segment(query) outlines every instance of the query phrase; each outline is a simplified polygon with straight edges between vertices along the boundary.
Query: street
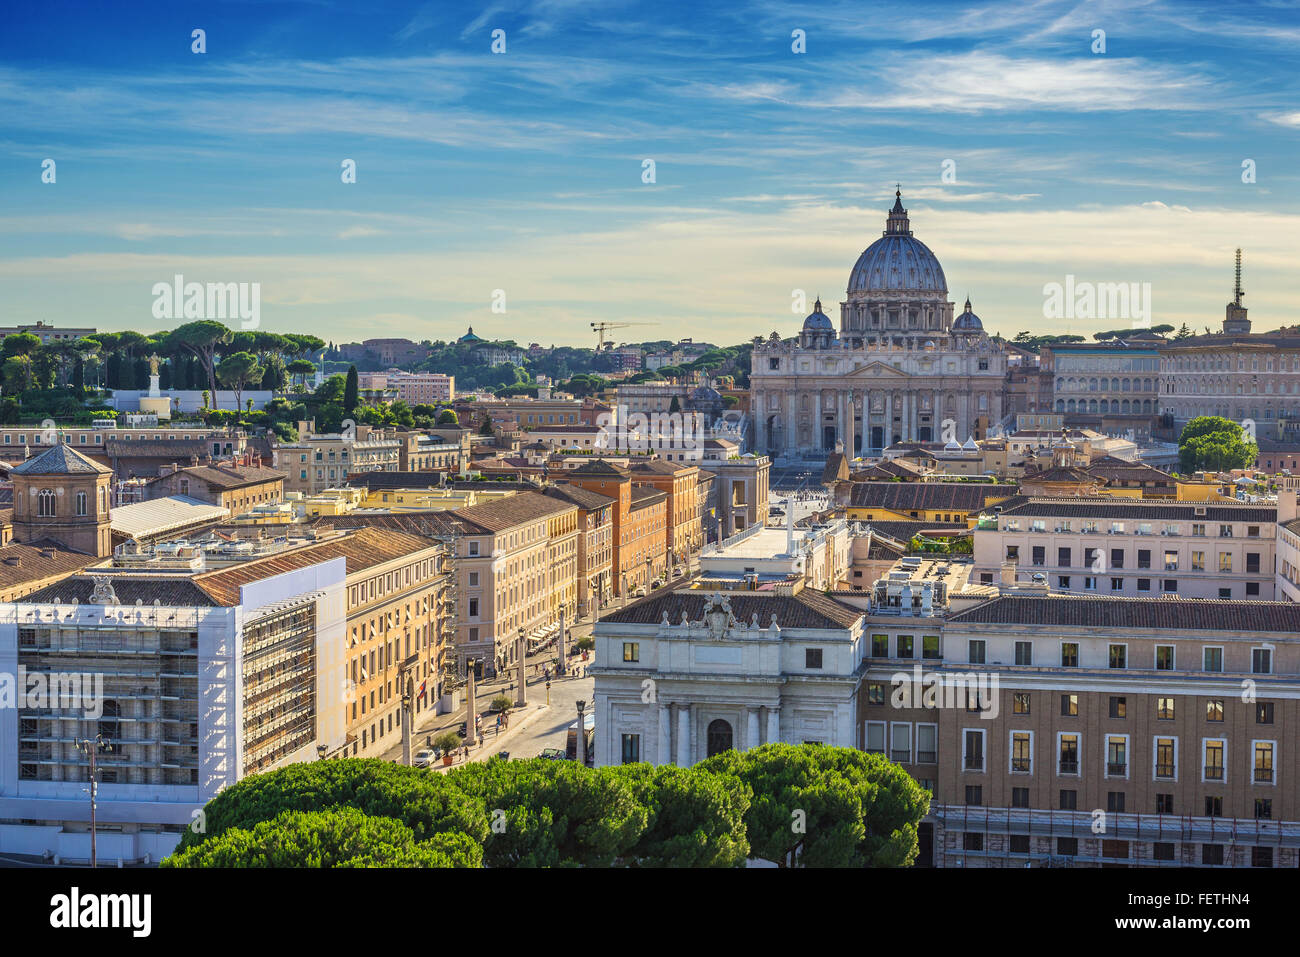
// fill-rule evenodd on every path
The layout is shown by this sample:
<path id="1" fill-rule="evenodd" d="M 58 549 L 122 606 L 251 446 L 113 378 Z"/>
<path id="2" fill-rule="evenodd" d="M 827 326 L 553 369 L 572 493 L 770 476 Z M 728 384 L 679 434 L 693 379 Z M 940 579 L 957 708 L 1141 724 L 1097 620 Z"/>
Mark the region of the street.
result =
<path id="1" fill-rule="evenodd" d="M 494 715 L 484 714 L 495 696 L 505 693 L 514 700 L 517 692 L 512 690 L 517 669 L 511 669 L 511 675 L 476 684 L 476 709 L 483 717 L 481 743 L 471 750 L 470 761 L 484 760 L 505 749 L 514 757 L 525 758 L 537 757 L 544 748 L 565 748 L 567 727 L 577 720 L 576 701 L 585 700 L 591 708 L 594 678 L 552 677 L 549 707 L 541 717 L 531 718 L 527 727 L 513 732 L 505 727 L 497 734 Z M 463 693 L 460 707 L 448 714 L 424 713 L 418 719 L 411 750 L 413 755 L 427 746 L 426 741 L 447 730 L 455 731 L 465 719 Z M 527 658 L 529 710 L 547 700 L 546 682 L 541 675 L 541 667 L 550 666 L 558 649 L 553 645 Z M 570 644 L 591 634 L 593 625 L 589 619 L 570 627 Z M 380 756 L 385 760 L 400 762 L 402 755 L 400 737 L 394 737 L 395 744 Z M 580 655 L 570 658 L 570 669 L 584 669 L 592 663 L 590 659 L 585 663 Z M 605 610 L 606 614 L 616 611 L 621 604 L 614 602 Z M 519 711 L 511 714 L 512 724 L 523 720 Z"/>

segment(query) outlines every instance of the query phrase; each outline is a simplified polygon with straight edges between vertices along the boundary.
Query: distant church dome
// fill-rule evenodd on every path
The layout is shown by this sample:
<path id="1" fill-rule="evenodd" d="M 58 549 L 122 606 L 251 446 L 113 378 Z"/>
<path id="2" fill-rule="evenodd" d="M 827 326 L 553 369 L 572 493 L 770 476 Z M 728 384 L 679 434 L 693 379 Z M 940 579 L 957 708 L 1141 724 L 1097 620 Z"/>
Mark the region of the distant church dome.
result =
<path id="1" fill-rule="evenodd" d="M 473 333 L 472 326 L 468 327 L 467 334 L 457 339 L 458 343 L 472 343 L 485 341 Z"/>
<path id="2" fill-rule="evenodd" d="M 804 333 L 815 332 L 823 332 L 834 333 L 834 327 L 831 320 L 822 312 L 822 305 L 819 298 L 815 302 L 814 311 L 804 320 L 803 329 Z"/>
<path id="3" fill-rule="evenodd" d="M 978 316 L 972 312 L 971 301 L 967 298 L 963 312 L 954 321 L 952 327 L 953 332 L 979 333 L 984 331 L 982 322 Z"/>
<path id="4" fill-rule="evenodd" d="M 859 257 L 851 273 L 848 285 L 848 296 L 898 293 L 947 296 L 946 279 L 937 258 L 926 245 L 912 236 L 906 209 L 902 206 L 900 189 L 896 194 L 896 201 L 887 219 L 886 229 L 881 238 L 872 243 Z"/>

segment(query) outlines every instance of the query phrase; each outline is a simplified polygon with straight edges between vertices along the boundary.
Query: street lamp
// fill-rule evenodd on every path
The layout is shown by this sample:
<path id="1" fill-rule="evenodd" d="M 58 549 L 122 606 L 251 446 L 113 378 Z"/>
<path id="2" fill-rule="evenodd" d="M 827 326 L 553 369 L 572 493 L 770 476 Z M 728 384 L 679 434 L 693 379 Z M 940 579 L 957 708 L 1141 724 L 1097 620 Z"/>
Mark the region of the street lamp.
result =
<path id="1" fill-rule="evenodd" d="M 90 864 L 91 868 L 97 868 L 97 810 L 98 770 L 96 762 L 97 751 L 112 752 L 111 745 L 101 732 L 97 734 L 93 740 L 85 739 L 76 742 L 76 747 L 88 755 L 89 763 L 89 786 L 87 790 L 90 796 L 91 818 L 90 837 L 91 841 Z"/>

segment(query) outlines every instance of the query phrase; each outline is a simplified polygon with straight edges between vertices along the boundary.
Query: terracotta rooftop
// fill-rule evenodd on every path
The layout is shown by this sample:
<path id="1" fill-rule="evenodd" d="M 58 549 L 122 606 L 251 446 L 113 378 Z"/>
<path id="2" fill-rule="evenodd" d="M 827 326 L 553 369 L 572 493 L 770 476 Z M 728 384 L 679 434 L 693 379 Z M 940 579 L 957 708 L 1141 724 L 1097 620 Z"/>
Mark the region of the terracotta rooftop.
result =
<path id="1" fill-rule="evenodd" d="M 211 466 L 195 466 L 179 469 L 176 474 L 185 475 L 206 483 L 210 486 L 222 489 L 235 489 L 268 482 L 281 481 L 287 477 L 285 473 L 269 468 L 257 466 L 213 465 Z M 150 480 L 150 485 L 171 477 L 167 475 Z"/>
<path id="2" fill-rule="evenodd" d="M 1146 629 L 1173 630 L 1194 634 L 1210 631 L 1243 632 L 1300 632 L 1300 604 L 1290 602 L 1124 597 L 1026 596 L 1004 595 L 949 617 L 949 626 L 968 623 L 1037 626 L 1076 626 L 1085 628 Z"/>
<path id="3" fill-rule="evenodd" d="M 431 547 L 434 543 L 426 538 L 398 531 L 360 528 L 340 538 L 292 550 L 282 554 L 195 576 L 191 581 L 217 605 L 230 606 L 239 604 L 240 586 L 280 574 L 343 557 L 348 575 Z"/>

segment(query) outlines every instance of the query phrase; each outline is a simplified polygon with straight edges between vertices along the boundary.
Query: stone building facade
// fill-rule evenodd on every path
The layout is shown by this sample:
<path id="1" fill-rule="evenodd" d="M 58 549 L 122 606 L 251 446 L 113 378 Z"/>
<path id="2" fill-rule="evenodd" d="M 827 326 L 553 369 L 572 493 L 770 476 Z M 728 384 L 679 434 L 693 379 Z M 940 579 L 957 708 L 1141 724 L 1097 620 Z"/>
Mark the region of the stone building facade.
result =
<path id="1" fill-rule="evenodd" d="M 752 450 L 784 457 L 820 457 L 841 447 L 852 455 L 875 453 L 894 442 L 981 438 L 1002 418 L 1007 359 L 1006 347 L 989 338 L 967 299 L 964 311 L 955 318 L 942 267 L 926 245 L 913 237 L 907 213 L 898 194 L 882 236 L 861 254 L 850 275 L 837 334 L 819 299 L 797 338 L 783 339 L 776 333 L 754 339 L 751 373 Z"/>

